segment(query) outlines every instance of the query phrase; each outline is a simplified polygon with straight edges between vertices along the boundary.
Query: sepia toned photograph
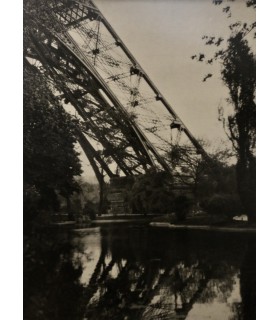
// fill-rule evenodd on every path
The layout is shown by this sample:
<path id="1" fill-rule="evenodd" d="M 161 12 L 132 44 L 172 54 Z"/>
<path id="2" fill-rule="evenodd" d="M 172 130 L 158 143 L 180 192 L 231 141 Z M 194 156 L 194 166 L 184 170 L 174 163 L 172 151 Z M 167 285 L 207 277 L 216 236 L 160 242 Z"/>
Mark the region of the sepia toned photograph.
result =
<path id="1" fill-rule="evenodd" d="M 23 0 L 23 320 L 256 320 L 256 0 Z"/>

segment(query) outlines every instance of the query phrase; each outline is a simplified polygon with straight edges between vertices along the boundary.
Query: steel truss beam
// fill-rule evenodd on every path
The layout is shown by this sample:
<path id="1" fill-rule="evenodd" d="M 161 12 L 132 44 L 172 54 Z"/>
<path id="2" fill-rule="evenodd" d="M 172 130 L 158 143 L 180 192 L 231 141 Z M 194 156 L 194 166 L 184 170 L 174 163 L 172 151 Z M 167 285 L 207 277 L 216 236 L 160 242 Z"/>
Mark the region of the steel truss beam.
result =
<path id="1" fill-rule="evenodd" d="M 166 156 L 172 144 L 168 139 L 167 130 L 177 130 L 177 136 L 174 140 L 179 147 L 184 147 L 189 141 L 192 146 L 183 150 L 190 150 L 188 157 L 193 154 L 191 148 L 206 159 L 210 159 L 202 147 L 189 131 L 169 104 L 93 2 L 88 0 L 48 0 L 30 0 L 33 5 L 33 10 L 26 9 L 26 16 L 30 21 L 28 29 L 32 45 L 25 51 L 25 56 L 39 62 L 43 71 L 53 82 L 56 88 L 60 93 L 59 98 L 66 103 L 70 102 L 75 109 L 84 124 L 84 131 L 88 134 L 78 133 L 81 144 L 91 164 L 99 179 L 103 179 L 100 169 L 104 170 L 109 177 L 114 174 L 108 163 L 112 160 L 124 175 L 142 174 L 150 170 L 164 170 L 171 173 L 174 169 Z M 103 157 L 99 154 L 88 137 L 99 143 L 103 146 Z M 182 142 L 182 131 L 186 136 Z"/>

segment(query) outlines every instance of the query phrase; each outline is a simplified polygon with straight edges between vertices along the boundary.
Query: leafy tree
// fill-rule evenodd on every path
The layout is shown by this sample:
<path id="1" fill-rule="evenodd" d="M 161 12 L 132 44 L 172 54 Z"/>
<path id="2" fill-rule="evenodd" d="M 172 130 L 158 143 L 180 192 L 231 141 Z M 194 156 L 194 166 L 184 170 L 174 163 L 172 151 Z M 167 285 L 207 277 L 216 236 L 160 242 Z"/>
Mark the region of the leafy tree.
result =
<path id="1" fill-rule="evenodd" d="M 212 64 L 215 60 L 221 63 L 221 71 L 222 81 L 229 91 L 229 97 L 227 101 L 230 104 L 228 110 L 233 109 L 225 116 L 223 108 L 219 108 L 219 118 L 223 123 L 226 132 L 236 154 L 237 158 L 236 170 L 237 186 L 241 201 L 245 212 L 251 221 L 255 221 L 256 203 L 256 194 L 255 190 L 256 178 L 256 157 L 255 153 L 256 141 L 256 107 L 255 100 L 256 78 L 255 66 L 256 66 L 255 56 L 249 44 L 248 38 L 248 34 L 255 30 L 256 22 L 250 24 L 237 21 L 229 25 L 231 33 L 227 41 L 227 47 L 223 49 L 216 49 L 214 56 L 210 60 L 203 54 L 195 55 L 190 58 Z M 224 39 L 220 37 L 215 37 L 203 36 L 206 45 L 216 45 L 218 48 Z M 256 4 L 255 0 L 246 1 L 246 6 L 255 8 Z M 222 9 L 231 18 L 231 7 L 227 6 Z M 213 75 L 209 74 L 202 80 L 205 81 Z M 221 0 L 218 4 L 222 4 Z"/>
<path id="2" fill-rule="evenodd" d="M 186 216 L 190 211 L 191 207 L 192 207 L 193 203 L 192 199 L 191 199 L 185 195 L 178 195 L 174 200 L 173 208 L 177 221 L 179 221 L 180 222 L 185 220 Z"/>
<path id="3" fill-rule="evenodd" d="M 85 204 L 83 211 L 83 214 L 91 218 L 91 219 L 95 219 L 96 217 L 95 207 L 93 203 L 89 201 L 88 200 Z"/>
<path id="4" fill-rule="evenodd" d="M 243 38 L 243 34 L 239 32 L 231 36 L 228 41 L 228 49 L 223 56 L 222 79 L 229 90 L 230 102 L 233 106 L 234 110 L 233 114 L 223 118 L 224 127 L 229 131 L 229 138 L 237 155 L 237 162 L 236 169 L 238 190 L 245 210 L 251 220 L 255 220 L 255 188 L 256 178 L 255 174 L 256 166 L 255 148 L 256 140 L 256 116 L 255 93 L 256 76 L 255 71 L 255 58 L 248 45 L 248 42 Z"/>
<path id="5" fill-rule="evenodd" d="M 78 302 L 83 292 L 83 287 L 80 283 L 79 279 L 83 270 L 81 263 L 76 260 L 74 266 L 71 253 L 74 249 L 71 244 L 61 240 L 61 238 L 57 237 L 53 234 L 42 232 L 39 239 L 35 237 L 24 237 L 23 250 L 24 257 L 23 264 L 23 283 L 24 287 L 23 308 L 24 319 L 65 319 L 72 320 L 82 318 L 82 311 Z"/>
<path id="6" fill-rule="evenodd" d="M 129 203 L 132 208 L 133 212 L 138 213 L 142 213 L 146 214 L 151 213 L 170 213 L 174 199 L 174 196 L 169 187 L 170 182 L 170 178 L 167 173 L 163 172 L 157 173 L 152 173 L 137 177 L 129 195 Z"/>
<path id="7" fill-rule="evenodd" d="M 167 159 L 181 166 L 182 172 L 177 179 L 183 183 L 185 182 L 189 183 L 190 188 L 194 197 L 196 204 L 198 204 L 207 197 L 211 196 L 215 193 L 223 192 L 224 193 L 236 193 L 236 184 L 235 180 L 236 176 L 234 172 L 235 168 L 234 166 L 229 164 L 233 155 L 232 151 L 223 144 L 217 147 L 213 148 L 208 141 L 201 139 L 198 142 L 207 150 L 208 148 L 208 154 L 211 159 L 211 163 L 200 156 L 190 156 L 189 154 L 190 146 L 173 147 L 166 155 Z"/>
<path id="8" fill-rule="evenodd" d="M 40 196 L 38 207 L 41 209 L 56 210 L 59 208 L 57 193 L 67 198 L 75 191 L 79 191 L 79 187 L 73 177 L 81 174 L 81 166 L 79 161 L 78 154 L 75 150 L 75 144 L 77 140 L 75 136 L 76 126 L 71 116 L 66 113 L 63 108 L 57 101 L 48 83 L 41 73 L 27 62 L 24 65 L 24 94 L 23 105 L 24 109 L 23 116 L 24 121 L 23 128 L 23 136 L 24 168 L 23 166 L 25 198 L 28 198 L 29 190 L 36 190 Z"/>

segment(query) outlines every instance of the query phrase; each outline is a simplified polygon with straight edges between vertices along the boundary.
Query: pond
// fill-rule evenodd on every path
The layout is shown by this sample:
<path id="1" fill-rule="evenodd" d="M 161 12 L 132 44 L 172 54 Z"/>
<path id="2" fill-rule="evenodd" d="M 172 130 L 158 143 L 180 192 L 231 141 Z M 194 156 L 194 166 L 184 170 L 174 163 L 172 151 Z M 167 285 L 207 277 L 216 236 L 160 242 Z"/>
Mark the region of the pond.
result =
<path id="1" fill-rule="evenodd" d="M 24 319 L 64 319 L 111 320 L 182 319 L 197 320 L 212 319 L 216 320 L 255 319 L 255 234 L 212 232 L 214 231 L 192 231 L 157 229 L 142 225 L 114 225 L 98 227 L 88 230 L 74 231 L 42 239 L 37 239 L 35 244 L 26 245 L 24 272 Z"/>

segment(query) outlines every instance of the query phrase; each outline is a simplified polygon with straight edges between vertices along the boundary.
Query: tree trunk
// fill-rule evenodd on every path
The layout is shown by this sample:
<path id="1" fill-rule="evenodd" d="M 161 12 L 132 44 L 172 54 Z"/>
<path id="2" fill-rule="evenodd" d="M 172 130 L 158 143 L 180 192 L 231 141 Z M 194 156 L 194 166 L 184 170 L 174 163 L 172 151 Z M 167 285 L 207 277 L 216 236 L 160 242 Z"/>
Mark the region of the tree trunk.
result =
<path id="1" fill-rule="evenodd" d="M 254 223 L 256 222 L 256 181 L 255 164 L 253 160 L 247 168 L 246 162 L 239 160 L 236 167 L 237 173 L 237 183 L 239 195 L 245 212 L 244 212 L 248 217 L 249 222 Z"/>

